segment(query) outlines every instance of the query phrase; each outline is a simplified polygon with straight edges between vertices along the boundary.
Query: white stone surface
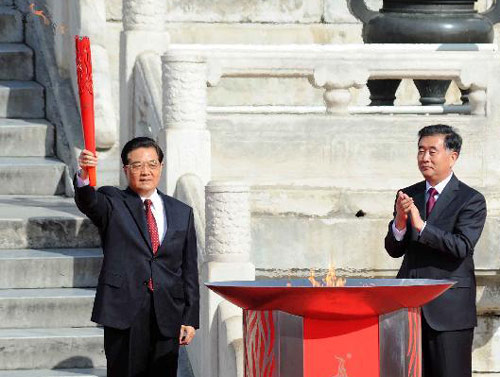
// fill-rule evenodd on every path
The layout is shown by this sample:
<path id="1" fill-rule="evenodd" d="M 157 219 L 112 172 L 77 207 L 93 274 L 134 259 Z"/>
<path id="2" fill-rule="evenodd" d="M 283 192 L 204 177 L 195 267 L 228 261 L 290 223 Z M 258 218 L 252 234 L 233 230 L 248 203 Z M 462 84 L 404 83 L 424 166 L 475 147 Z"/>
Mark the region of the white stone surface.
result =
<path id="1" fill-rule="evenodd" d="M 480 276 L 478 277 L 477 302 L 477 309 L 479 314 L 486 316 L 496 315 L 496 316 L 500 315 L 500 287 L 495 280 L 495 278 L 491 276 L 492 272 L 488 271 L 487 275 L 483 275 L 483 271 L 477 271 L 476 269 L 476 274 Z"/>
<path id="2" fill-rule="evenodd" d="M 40 369 L 34 370 L 20 370 L 0 371 L 0 377 L 106 377 L 106 368 L 85 369 L 81 368 L 79 369 L 72 369 L 44 370 Z"/>
<path id="3" fill-rule="evenodd" d="M 102 261 L 102 249 L 64 249 L 60 248 L 43 250 L 27 249 L 3 249 L 0 254 L 0 289 L 13 288 L 26 288 L 91 287 L 97 285 L 97 280 Z"/>
<path id="4" fill-rule="evenodd" d="M 212 350 L 218 350 L 219 328 L 217 311 L 219 304 L 224 301 L 222 297 L 210 291 L 203 285 L 200 290 L 201 320 L 201 348 L 202 356 L 199 369 L 194 373 L 198 377 L 218 377 L 223 366 L 219 364 L 219 355 Z M 238 263 L 230 262 L 208 262 L 203 265 L 201 271 L 201 280 L 205 282 L 210 282 L 234 280 L 255 280 L 255 267 L 250 263 Z M 227 352 L 232 352 L 228 347 Z M 222 360 L 228 356 L 222 356 Z"/>
<path id="5" fill-rule="evenodd" d="M 133 103 L 132 118 L 131 122 L 132 130 L 132 136 L 148 136 L 153 137 L 157 135 L 163 127 L 162 114 L 162 69 L 161 58 L 158 54 L 150 52 L 145 52 L 139 56 L 136 64 L 134 68 Z"/>
<path id="6" fill-rule="evenodd" d="M 0 117 L 5 118 L 44 118 L 45 114 L 44 89 L 37 83 L 33 81 L 0 81 Z"/>
<path id="7" fill-rule="evenodd" d="M 55 138 L 53 126 L 45 120 L 37 120 L 5 119 L 0 119 L 0 156 L 10 157 L 47 156 L 54 156 L 54 142 Z M 19 146 L 25 146 L 22 148 Z"/>
<path id="8" fill-rule="evenodd" d="M 205 194 L 204 189 L 205 185 L 201 178 L 193 174 L 185 174 L 178 179 L 174 194 L 176 198 L 189 205 L 193 208 L 198 250 L 198 264 L 200 265 L 206 261 L 205 244 L 206 239 L 205 234 L 206 225 L 205 206 Z"/>
<path id="9" fill-rule="evenodd" d="M 242 309 L 224 300 L 219 306 L 218 315 L 218 323 L 219 339 L 218 343 L 219 365 L 225 366 L 219 370 L 219 377 L 244 377 L 244 362 L 243 358 L 244 352 L 242 319 Z"/>
<path id="10" fill-rule="evenodd" d="M 110 149 L 117 141 L 118 132 L 117 127 L 117 121 L 114 109 L 114 105 L 112 100 L 111 83 L 109 72 L 110 70 L 107 53 L 104 47 L 97 45 L 92 47 L 92 59 L 97 64 L 93 64 L 94 101 L 95 126 L 96 144 L 97 148 L 101 150 Z"/>
<path id="11" fill-rule="evenodd" d="M 474 336 L 473 353 L 473 371 L 477 372 L 488 373 L 492 372 L 496 373 L 500 373 L 500 358 L 498 358 L 500 346 L 500 316 L 488 316 L 486 317 L 479 317 L 478 326 L 475 330 Z"/>
<path id="12" fill-rule="evenodd" d="M 122 19 L 122 10 L 123 0 L 107 0 L 105 1 L 106 5 L 106 17 L 108 22 L 111 21 L 121 21 Z"/>
<path id="13" fill-rule="evenodd" d="M 164 28 L 164 21 L 166 13 L 166 0 L 123 0 L 123 18 L 124 30 L 147 30 L 162 31 Z"/>
<path id="14" fill-rule="evenodd" d="M 167 53 L 162 56 L 163 86 L 163 113 L 165 126 L 169 128 L 179 128 L 204 129 L 206 122 L 206 94 L 207 70 L 205 60 L 194 55 L 174 54 Z"/>
<path id="15" fill-rule="evenodd" d="M 205 211 L 206 215 L 206 252 L 208 260 L 219 262 L 247 262 L 249 258 L 250 248 L 250 217 L 249 194 L 249 187 L 243 184 L 227 182 L 210 182 L 206 187 Z"/>
<path id="16" fill-rule="evenodd" d="M 243 179 L 256 183 L 263 183 L 342 187 L 354 189 L 390 189 L 397 190 L 421 179 L 416 164 L 416 134 L 424 124 L 448 123 L 458 128 L 465 139 L 463 152 L 456 167 L 457 176 L 472 185 L 482 186 L 488 174 L 484 169 L 484 145 L 482 140 L 489 139 L 492 143 L 499 139 L 494 134 L 490 134 L 484 118 L 464 117 L 440 115 L 430 115 L 421 120 L 411 116 L 360 115 L 331 117 L 324 115 L 286 115 L 280 114 L 248 115 L 210 115 L 208 125 L 212 138 L 212 179 L 238 180 Z M 386 137 L 389 131 L 391 138 Z"/>
<path id="17" fill-rule="evenodd" d="M 167 2 L 167 20 L 171 22 L 183 22 L 187 21 L 206 22 L 247 22 L 300 23 L 305 23 L 320 22 L 323 11 L 322 7 L 323 3 L 321 0 L 277 0 L 272 2 L 264 0 L 250 0 L 240 1 L 224 0 L 215 2 L 204 0 L 175 0 Z"/>
<path id="18" fill-rule="evenodd" d="M 358 23 L 361 22 L 351 14 L 349 10 L 347 5 L 346 0 L 325 0 L 324 5 L 324 18 L 325 22 L 332 23 Z M 353 0 L 356 1 L 364 1 L 370 9 L 376 11 L 382 7 L 382 0 Z"/>
<path id="19" fill-rule="evenodd" d="M 159 145 L 164 149 L 166 166 L 163 179 L 160 183 L 160 188 L 170 195 L 174 193 L 179 178 L 186 174 L 194 174 L 200 177 L 204 184 L 210 180 L 211 174 L 211 151 L 210 147 L 211 143 L 210 134 L 207 129 L 196 130 L 172 129 L 168 128 L 162 130 L 158 136 Z"/>
<path id="20" fill-rule="evenodd" d="M 349 24 L 330 24 L 316 23 L 304 24 L 248 23 L 206 23 L 184 22 L 182 23 L 166 23 L 166 29 L 170 36 L 172 43 L 181 44 L 185 43 L 210 44 L 255 44 L 256 40 L 260 44 L 280 45 L 285 44 L 321 44 L 344 43 L 361 43 L 361 23 Z"/>
<path id="21" fill-rule="evenodd" d="M 32 369 L 39 368 L 44 369 L 57 367 L 64 368 L 78 368 L 101 367 L 105 365 L 105 359 L 103 347 L 103 328 L 66 328 L 52 329 L 34 328 L 32 329 L 0 329 L 0 347 L 2 351 L 0 355 L 0 364 L 5 369 Z"/>

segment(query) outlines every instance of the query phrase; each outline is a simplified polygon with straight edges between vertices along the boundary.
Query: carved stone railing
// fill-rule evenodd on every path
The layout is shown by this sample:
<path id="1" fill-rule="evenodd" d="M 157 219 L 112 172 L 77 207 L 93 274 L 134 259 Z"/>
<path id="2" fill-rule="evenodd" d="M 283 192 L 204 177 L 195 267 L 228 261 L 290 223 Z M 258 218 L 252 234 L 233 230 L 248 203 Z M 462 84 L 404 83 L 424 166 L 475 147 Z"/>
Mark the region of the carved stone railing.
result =
<path id="1" fill-rule="evenodd" d="M 423 45 L 374 44 L 370 45 L 311 45 L 254 46 L 232 45 L 171 45 L 168 54 L 171 57 L 178 55 L 195 57 L 204 61 L 207 67 L 207 85 L 216 86 L 222 77 L 307 77 L 314 87 L 324 89 L 325 112 L 336 114 L 361 113 L 407 113 L 468 112 L 473 115 L 485 115 L 486 109 L 489 68 L 499 55 L 494 44 L 440 45 Z M 351 106 L 351 88 L 363 88 L 369 79 L 403 79 L 453 80 L 460 89 L 469 91 L 470 108 L 434 106 L 402 106 L 366 107 Z M 319 112 L 317 108 L 305 108 L 303 112 Z M 295 112 L 294 107 L 281 110 Z M 267 110 L 259 107 L 260 112 Z"/>

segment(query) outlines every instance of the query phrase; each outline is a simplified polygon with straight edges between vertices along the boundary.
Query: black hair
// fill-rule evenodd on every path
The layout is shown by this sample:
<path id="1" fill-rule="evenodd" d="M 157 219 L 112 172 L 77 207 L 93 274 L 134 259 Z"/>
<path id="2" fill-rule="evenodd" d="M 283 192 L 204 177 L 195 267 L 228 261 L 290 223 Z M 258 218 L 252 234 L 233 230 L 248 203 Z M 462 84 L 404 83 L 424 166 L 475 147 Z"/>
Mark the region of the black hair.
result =
<path id="1" fill-rule="evenodd" d="M 122 150 L 121 154 L 121 158 L 123 165 L 127 165 L 129 161 L 128 160 L 128 154 L 134 150 L 141 148 L 154 148 L 158 154 L 159 162 L 162 163 L 164 156 L 162 150 L 156 141 L 151 138 L 147 137 L 137 137 L 132 139 L 125 144 Z"/>
<path id="2" fill-rule="evenodd" d="M 418 143 L 424 137 L 438 135 L 445 135 L 444 144 L 446 149 L 457 152 L 457 154 L 460 154 L 462 143 L 462 138 L 454 128 L 450 126 L 442 124 L 438 124 L 434 125 L 430 125 L 423 128 L 418 132 Z"/>

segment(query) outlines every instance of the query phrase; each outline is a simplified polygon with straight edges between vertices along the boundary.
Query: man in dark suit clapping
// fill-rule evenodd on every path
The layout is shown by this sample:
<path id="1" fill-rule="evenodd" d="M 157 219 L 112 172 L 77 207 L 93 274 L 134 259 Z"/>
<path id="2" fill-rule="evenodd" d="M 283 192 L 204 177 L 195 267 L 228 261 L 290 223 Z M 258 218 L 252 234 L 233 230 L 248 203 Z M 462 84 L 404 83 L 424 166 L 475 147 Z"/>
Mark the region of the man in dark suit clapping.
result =
<path id="1" fill-rule="evenodd" d="M 176 377 L 179 345 L 189 345 L 199 324 L 199 295 L 196 239 L 192 208 L 183 203 L 160 192 L 157 188 L 163 168 L 163 152 L 154 140 L 143 136 L 127 142 L 122 151 L 123 170 L 128 180 L 128 187 L 124 190 L 108 186 L 96 190 L 88 184 L 87 168 L 97 166 L 97 156 L 84 149 L 79 158 L 80 170 L 75 180 L 75 200 L 79 209 L 90 218 L 99 230 L 104 256 L 103 263 L 99 278 L 92 316 L 92 320 L 104 326 L 104 345 L 107 361 L 107 377 Z"/>
<path id="2" fill-rule="evenodd" d="M 418 166 L 425 180 L 404 189 L 398 192 L 395 205 L 394 218 L 390 223 L 384 246 L 391 257 L 397 258 L 405 256 L 397 278 L 408 278 L 450 279 L 457 283 L 442 295 L 422 308 L 422 333 L 423 377 L 471 377 L 471 371 L 473 330 L 477 323 L 476 314 L 476 285 L 473 260 L 474 248 L 479 239 L 485 223 L 486 215 L 486 203 L 482 194 L 458 180 L 452 169 L 459 156 L 462 142 L 460 135 L 451 127 L 444 125 L 434 125 L 425 127 L 419 131 L 418 152 Z"/>

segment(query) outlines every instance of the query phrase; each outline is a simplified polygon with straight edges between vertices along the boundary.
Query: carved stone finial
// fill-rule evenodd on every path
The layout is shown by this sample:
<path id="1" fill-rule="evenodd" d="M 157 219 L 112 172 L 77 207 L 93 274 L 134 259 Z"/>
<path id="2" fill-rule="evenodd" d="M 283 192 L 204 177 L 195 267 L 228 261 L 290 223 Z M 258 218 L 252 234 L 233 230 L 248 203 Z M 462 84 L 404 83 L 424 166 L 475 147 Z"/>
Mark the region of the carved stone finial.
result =
<path id="1" fill-rule="evenodd" d="M 246 262 L 249 260 L 250 250 L 251 230 L 249 196 L 249 187 L 243 183 L 237 182 L 216 182 L 212 181 L 205 187 L 206 199 L 206 251 L 207 257 L 210 261 L 225 262 Z"/>
<path id="2" fill-rule="evenodd" d="M 123 20 L 124 30 L 146 30 L 163 31 L 165 28 L 166 4 L 166 0 L 123 0 Z"/>

